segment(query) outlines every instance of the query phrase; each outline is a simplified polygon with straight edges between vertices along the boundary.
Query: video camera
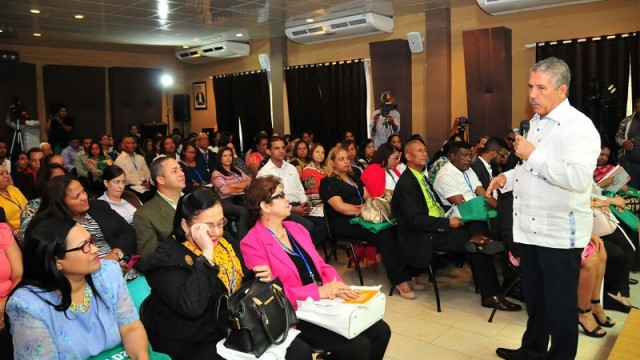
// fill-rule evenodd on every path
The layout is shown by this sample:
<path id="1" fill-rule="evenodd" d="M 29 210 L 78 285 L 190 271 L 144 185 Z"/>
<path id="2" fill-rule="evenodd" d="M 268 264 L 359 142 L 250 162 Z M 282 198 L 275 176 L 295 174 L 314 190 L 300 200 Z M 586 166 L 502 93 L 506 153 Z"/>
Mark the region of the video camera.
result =
<path id="1" fill-rule="evenodd" d="M 393 103 L 388 103 L 384 102 L 386 103 L 382 103 L 380 109 L 380 114 L 385 117 L 390 114 L 391 111 L 397 109 L 397 104 Z"/>

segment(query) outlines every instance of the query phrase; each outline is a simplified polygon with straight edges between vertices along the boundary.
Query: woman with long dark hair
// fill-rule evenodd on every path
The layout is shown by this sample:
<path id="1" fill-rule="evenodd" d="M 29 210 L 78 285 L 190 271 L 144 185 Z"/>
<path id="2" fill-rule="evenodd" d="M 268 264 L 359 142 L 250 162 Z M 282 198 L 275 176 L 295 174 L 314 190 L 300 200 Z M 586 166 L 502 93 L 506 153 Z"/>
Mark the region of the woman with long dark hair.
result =
<path id="1" fill-rule="evenodd" d="M 65 358 L 84 359 L 112 348 L 122 343 L 129 356 L 135 359 L 148 359 L 148 343 L 145 330 L 140 321 L 117 262 L 100 259 L 93 237 L 85 229 L 69 218 L 48 218 L 31 228 L 26 237 L 23 247 L 24 274 L 22 280 L 8 300 L 7 309 L 13 336 L 15 359 Z"/>

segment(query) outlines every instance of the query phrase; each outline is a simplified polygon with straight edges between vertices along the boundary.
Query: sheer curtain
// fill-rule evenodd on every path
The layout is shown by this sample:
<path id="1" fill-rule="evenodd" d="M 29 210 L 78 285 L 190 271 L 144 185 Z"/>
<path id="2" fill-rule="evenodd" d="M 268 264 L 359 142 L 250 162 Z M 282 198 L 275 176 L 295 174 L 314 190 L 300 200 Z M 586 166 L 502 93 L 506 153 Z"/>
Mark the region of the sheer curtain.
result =
<path id="1" fill-rule="evenodd" d="M 314 139 L 327 147 L 331 147 L 340 140 L 343 133 L 348 130 L 353 132 L 356 138 L 361 139 L 366 137 L 367 92 L 364 59 L 319 64 L 314 64 L 295 66 L 285 68 L 285 76 L 289 110 L 290 126 L 292 133 L 299 134 L 305 130 L 312 130 L 315 135 Z"/>
<path id="2" fill-rule="evenodd" d="M 571 71 L 571 82 L 569 92 L 569 100 L 571 104 L 591 118 L 604 141 L 610 144 L 614 144 L 615 132 L 620 121 L 626 114 L 625 102 L 627 98 L 629 75 L 629 38 L 621 35 L 612 36 L 539 43 L 536 48 L 536 61 L 552 56 L 557 57 L 567 62 Z M 612 95 L 607 89 L 612 85 L 616 90 Z"/>
<path id="3" fill-rule="evenodd" d="M 214 76 L 213 82 L 218 130 L 223 131 L 228 131 L 235 135 L 240 133 L 240 123 L 242 129 L 243 149 L 251 149 L 253 137 L 262 129 L 270 133 L 272 129 L 271 108 L 268 77 L 266 70 L 247 72 Z M 240 150 L 240 136 L 235 136 L 233 141 L 236 149 Z"/>

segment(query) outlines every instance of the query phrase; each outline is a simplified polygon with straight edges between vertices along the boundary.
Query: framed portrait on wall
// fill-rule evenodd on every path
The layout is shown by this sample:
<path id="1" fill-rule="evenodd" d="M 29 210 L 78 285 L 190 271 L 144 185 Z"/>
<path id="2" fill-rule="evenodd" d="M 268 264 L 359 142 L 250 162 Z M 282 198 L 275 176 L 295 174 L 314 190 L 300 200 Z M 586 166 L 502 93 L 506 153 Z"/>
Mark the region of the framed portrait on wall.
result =
<path id="1" fill-rule="evenodd" d="M 207 82 L 193 82 L 193 89 L 194 109 L 197 110 L 206 110 L 207 108 L 206 84 L 206 83 Z"/>

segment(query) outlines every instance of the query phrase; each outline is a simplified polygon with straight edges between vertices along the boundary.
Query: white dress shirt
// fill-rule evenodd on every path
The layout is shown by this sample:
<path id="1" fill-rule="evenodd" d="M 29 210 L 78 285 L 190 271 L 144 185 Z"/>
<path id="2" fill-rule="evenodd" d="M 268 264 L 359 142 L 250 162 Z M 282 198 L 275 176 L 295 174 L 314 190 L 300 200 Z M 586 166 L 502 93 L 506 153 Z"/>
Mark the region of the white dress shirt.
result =
<path id="1" fill-rule="evenodd" d="M 257 172 L 257 177 L 269 175 L 273 175 L 281 179 L 284 191 L 291 203 L 300 202 L 298 203 L 303 203 L 307 201 L 307 199 L 304 188 L 300 180 L 299 174 L 294 166 L 285 161 L 282 162 L 282 166 L 279 168 L 270 160 Z"/>
<path id="2" fill-rule="evenodd" d="M 600 152 L 600 137 L 591 120 L 573 107 L 565 100 L 542 119 L 536 114 L 530 122 L 530 130 L 526 138 L 536 147 L 527 160 L 504 174 L 507 179 L 507 188 L 513 188 L 513 231 L 514 241 L 520 243 L 560 249 L 583 248 L 588 244 L 591 235 L 593 223 L 590 199 L 592 180 L 597 158 Z"/>
<path id="3" fill-rule="evenodd" d="M 115 159 L 115 164 L 122 168 L 124 170 L 126 177 L 126 184 L 136 186 L 142 184 L 142 182 L 150 180 L 150 172 L 143 157 L 135 153 L 131 156 L 124 151 Z"/>
<path id="4" fill-rule="evenodd" d="M 438 172 L 434 182 L 434 188 L 444 205 L 453 205 L 447 199 L 456 195 L 462 195 L 466 202 L 476 197 L 475 190 L 478 186 L 483 186 L 474 171 L 470 168 L 466 171 L 464 173 L 454 166 L 451 162 L 447 162 Z"/>

